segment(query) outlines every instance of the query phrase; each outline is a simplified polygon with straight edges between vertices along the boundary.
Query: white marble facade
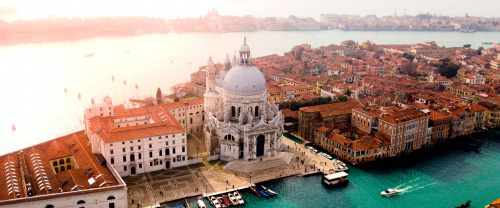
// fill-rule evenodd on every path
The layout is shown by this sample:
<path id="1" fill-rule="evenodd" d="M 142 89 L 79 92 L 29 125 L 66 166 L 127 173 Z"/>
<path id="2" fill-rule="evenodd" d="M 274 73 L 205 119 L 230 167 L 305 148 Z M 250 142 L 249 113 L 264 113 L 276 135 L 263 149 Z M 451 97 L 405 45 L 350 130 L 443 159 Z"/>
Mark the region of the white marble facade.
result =
<path id="1" fill-rule="evenodd" d="M 239 60 L 235 57 L 232 63 L 226 58 L 224 69 L 216 73 L 213 61 L 210 59 L 207 64 L 207 91 L 205 95 L 205 115 L 206 113 L 205 131 L 206 139 L 211 142 L 210 146 L 214 148 L 213 152 L 220 155 L 220 160 L 230 161 L 239 159 L 248 160 L 256 159 L 259 157 L 268 157 L 276 155 L 282 148 L 283 116 L 279 111 L 277 104 L 269 103 L 265 78 L 259 69 L 252 65 L 252 60 L 250 54 L 250 49 L 245 40 L 239 51 Z"/>

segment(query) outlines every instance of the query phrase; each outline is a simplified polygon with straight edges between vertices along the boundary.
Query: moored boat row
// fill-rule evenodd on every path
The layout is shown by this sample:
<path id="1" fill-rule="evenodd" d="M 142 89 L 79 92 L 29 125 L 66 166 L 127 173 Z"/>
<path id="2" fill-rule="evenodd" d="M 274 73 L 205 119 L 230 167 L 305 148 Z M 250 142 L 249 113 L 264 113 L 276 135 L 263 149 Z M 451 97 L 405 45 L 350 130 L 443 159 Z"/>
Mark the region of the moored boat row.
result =
<path id="1" fill-rule="evenodd" d="M 207 197 L 209 200 L 210 204 L 211 204 L 216 208 L 225 208 L 231 206 L 237 205 L 244 204 L 244 201 L 240 193 L 236 191 L 232 192 L 234 193 L 230 193 L 230 192 L 226 194 L 214 195 Z"/>

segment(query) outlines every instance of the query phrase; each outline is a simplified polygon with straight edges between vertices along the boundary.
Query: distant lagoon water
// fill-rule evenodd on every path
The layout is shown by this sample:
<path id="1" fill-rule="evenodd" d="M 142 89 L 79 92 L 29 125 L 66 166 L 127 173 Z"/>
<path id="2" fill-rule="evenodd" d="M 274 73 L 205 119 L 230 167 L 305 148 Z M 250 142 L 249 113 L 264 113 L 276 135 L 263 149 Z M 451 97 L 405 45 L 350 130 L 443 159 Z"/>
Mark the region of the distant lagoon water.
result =
<path id="1" fill-rule="evenodd" d="M 449 47 L 471 44 L 473 49 L 482 46 L 488 48 L 492 45 L 482 45 L 481 42 L 500 42 L 499 32 L 478 32 L 472 33 L 442 32 L 388 31 L 381 32 L 367 31 L 350 31 L 330 30 L 328 31 L 269 31 L 226 33 L 179 33 L 159 34 L 125 37 L 111 37 L 87 39 L 76 41 L 25 44 L 0 47 L 0 139 L 4 142 L 0 147 L 0 154 L 4 154 L 83 129 L 83 112 L 93 98 L 98 102 L 106 95 L 112 96 L 114 104 L 121 104 L 131 97 L 155 95 L 158 86 L 165 92 L 169 92 L 170 87 L 178 83 L 189 81 L 191 73 L 196 71 L 203 66 L 211 55 L 215 62 L 223 62 L 227 53 L 231 57 L 235 54 L 246 36 L 254 57 L 276 54 L 282 55 L 296 45 L 308 43 L 315 47 L 337 44 L 344 40 L 353 40 L 361 42 L 371 40 L 378 44 L 409 44 L 436 41 L 438 45 Z M 83 57 L 94 52 L 93 57 Z M 16 125 L 16 131 L 12 131 L 12 125 Z M 134 89 L 137 83 L 140 89 Z M 80 92 L 82 99 L 77 99 Z M 113 83 L 112 76 L 116 79 Z"/>

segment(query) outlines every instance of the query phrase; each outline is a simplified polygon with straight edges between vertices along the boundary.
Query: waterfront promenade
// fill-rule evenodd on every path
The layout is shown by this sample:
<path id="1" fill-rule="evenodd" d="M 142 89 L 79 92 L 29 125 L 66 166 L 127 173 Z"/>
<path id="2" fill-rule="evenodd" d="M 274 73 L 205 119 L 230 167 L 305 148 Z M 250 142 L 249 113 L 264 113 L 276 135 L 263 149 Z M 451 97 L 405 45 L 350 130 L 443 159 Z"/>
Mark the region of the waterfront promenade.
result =
<path id="1" fill-rule="evenodd" d="M 180 167 L 169 170 L 164 170 L 146 173 L 124 178 L 128 188 L 129 203 L 129 207 L 137 207 L 137 203 L 142 207 L 160 206 L 160 203 L 196 196 L 202 196 L 234 189 L 245 189 L 252 183 L 257 183 L 292 176 L 300 176 L 317 173 L 326 168 L 324 165 L 327 159 L 316 155 L 305 149 L 304 145 L 298 144 L 283 136 L 284 151 L 275 157 L 259 159 L 245 162 L 241 161 L 231 170 L 225 168 L 227 162 L 221 161 L 213 161 Z M 238 169 L 242 166 L 246 167 L 243 169 Z M 313 171 L 312 167 L 317 167 Z"/>

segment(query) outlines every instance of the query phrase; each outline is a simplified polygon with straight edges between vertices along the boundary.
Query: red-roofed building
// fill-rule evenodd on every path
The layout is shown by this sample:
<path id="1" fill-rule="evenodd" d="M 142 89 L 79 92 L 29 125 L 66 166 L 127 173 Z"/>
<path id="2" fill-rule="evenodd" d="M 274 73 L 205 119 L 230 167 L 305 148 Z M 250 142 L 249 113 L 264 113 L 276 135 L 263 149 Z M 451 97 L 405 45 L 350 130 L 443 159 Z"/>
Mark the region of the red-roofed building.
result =
<path id="1" fill-rule="evenodd" d="M 403 153 L 407 153 L 420 148 L 424 145 L 431 143 L 431 139 L 432 129 L 428 128 L 430 112 L 427 110 L 408 109 L 402 110 L 394 108 L 385 113 L 383 113 L 379 119 L 379 132 L 385 137 L 389 139 L 391 143 L 390 148 L 390 157 Z"/>
<path id="2" fill-rule="evenodd" d="M 126 185 L 111 164 L 103 160 L 101 155 L 94 155 L 83 130 L 74 133 L 29 147 L 15 152 L 0 156 L 0 168 L 3 175 L 0 179 L 0 187 L 0 207 L 79 207 L 88 203 L 95 207 L 127 207 L 127 190 Z"/>
<path id="3" fill-rule="evenodd" d="M 194 109 L 186 109 L 191 105 L 186 101 L 173 103 L 165 105 L 127 109 L 122 107 L 114 108 L 110 98 L 106 98 L 102 104 L 94 105 L 85 111 L 85 131 L 87 136 L 90 140 L 90 144 L 94 153 L 102 155 L 116 170 L 120 176 L 127 176 L 147 172 L 187 165 L 186 134 L 185 128 L 171 113 L 177 113 L 186 126 L 186 119 L 196 115 L 186 115 Z M 201 106 L 198 115 L 202 123 L 203 114 L 202 111 L 203 107 L 200 101 L 194 100 L 194 106 Z M 101 114 L 101 109 L 105 111 Z"/>

